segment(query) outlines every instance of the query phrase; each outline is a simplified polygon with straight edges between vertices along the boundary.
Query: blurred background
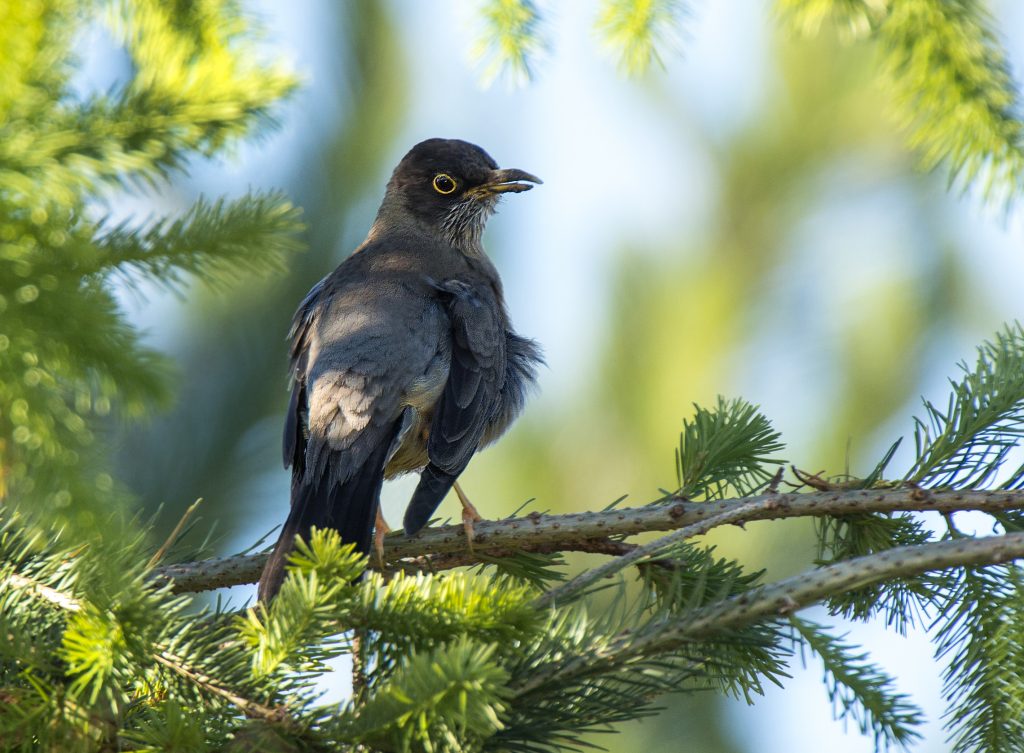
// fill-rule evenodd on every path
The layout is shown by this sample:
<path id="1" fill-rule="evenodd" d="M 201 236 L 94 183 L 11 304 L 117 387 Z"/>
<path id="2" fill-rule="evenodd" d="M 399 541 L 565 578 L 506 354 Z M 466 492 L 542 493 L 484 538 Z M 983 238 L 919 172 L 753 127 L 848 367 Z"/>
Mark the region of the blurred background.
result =
<path id="1" fill-rule="evenodd" d="M 976 197 L 948 195 L 944 175 L 922 175 L 886 107 L 871 51 L 827 37 L 810 43 L 785 36 L 763 0 L 692 3 L 681 34 L 661 49 L 665 66 L 635 80 L 621 76 L 592 33 L 593 9 L 585 3 L 549 4 L 544 11 L 548 46 L 529 85 L 484 87 L 470 54 L 481 33 L 472 2 L 335 3 L 324 0 L 247 3 L 266 22 L 266 45 L 297 68 L 305 84 L 280 112 L 280 129 L 224 162 L 194 162 L 189 175 L 158 192 L 122 196 L 108 208 L 117 218 L 186 209 L 199 194 L 239 196 L 250 187 L 281 187 L 304 209 L 309 247 L 283 279 L 251 280 L 224 292 L 195 287 L 179 298 L 158 289 L 124 291 L 123 303 L 178 366 L 179 398 L 171 411 L 118 437 L 120 475 L 168 530 L 194 498 L 204 497 L 202 529 L 216 521 L 220 553 L 243 550 L 284 520 L 289 478 L 280 465 L 279 438 L 286 402 L 285 335 L 292 312 L 307 290 L 362 241 L 391 170 L 408 148 L 428 136 L 459 137 L 482 145 L 503 166 L 524 168 L 546 180 L 537 190 L 507 200 L 489 226 L 487 245 L 501 272 L 516 328 L 542 342 L 548 359 L 539 394 L 506 439 L 474 460 L 462 483 L 487 517 L 505 516 L 532 498 L 530 509 L 558 512 L 600 508 L 624 494 L 640 505 L 675 485 L 673 452 L 683 418 L 721 394 L 758 403 L 787 440 L 787 458 L 803 469 L 866 474 L 894 439 L 909 432 L 920 394 L 941 401 L 956 363 L 1007 320 L 1024 319 L 1024 231 L 1020 217 L 986 209 Z M 772 690 L 753 706 L 709 696 L 665 699 L 666 714 L 591 741 L 618 751 L 713 753 L 874 750 L 872 741 L 831 718 L 818 667 L 795 664 L 786 690 Z M 939 667 L 921 635 L 895 636 L 880 628 L 850 626 L 850 640 L 865 645 L 927 712 L 930 722 L 917 752 L 943 751 Z M 778 577 L 807 566 L 815 555 L 809 525 L 773 523 L 717 532 L 711 539 L 723 552 Z M 80 39 L 82 89 L 107 88 L 125 74 L 127 62 L 98 24 Z M 1024 51 L 1024 6 L 1006 0 L 992 7 L 1019 81 Z M 387 484 L 384 516 L 397 524 L 415 478 Z M 448 500 L 440 514 L 457 516 L 457 501 Z M 252 589 L 234 589 L 232 600 L 251 599 Z M 349 673 L 339 671 L 337 692 L 344 693 Z M 907 457 L 896 455 L 894 476 Z"/>

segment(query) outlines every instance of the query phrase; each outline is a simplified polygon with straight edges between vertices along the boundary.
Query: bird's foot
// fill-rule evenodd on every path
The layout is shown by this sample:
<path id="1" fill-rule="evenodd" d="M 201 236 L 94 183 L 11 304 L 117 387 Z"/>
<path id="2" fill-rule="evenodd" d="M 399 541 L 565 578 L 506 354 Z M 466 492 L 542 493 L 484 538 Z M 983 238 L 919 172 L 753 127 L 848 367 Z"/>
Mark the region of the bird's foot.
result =
<path id="1" fill-rule="evenodd" d="M 469 549 L 472 551 L 475 534 L 474 523 L 484 520 L 470 501 L 456 480 L 453 486 L 462 506 L 462 521 Z"/>
<path id="2" fill-rule="evenodd" d="M 374 530 L 373 544 L 380 568 L 383 572 L 385 563 L 384 556 L 384 537 L 393 530 L 386 523 L 379 505 L 378 506 Z"/>

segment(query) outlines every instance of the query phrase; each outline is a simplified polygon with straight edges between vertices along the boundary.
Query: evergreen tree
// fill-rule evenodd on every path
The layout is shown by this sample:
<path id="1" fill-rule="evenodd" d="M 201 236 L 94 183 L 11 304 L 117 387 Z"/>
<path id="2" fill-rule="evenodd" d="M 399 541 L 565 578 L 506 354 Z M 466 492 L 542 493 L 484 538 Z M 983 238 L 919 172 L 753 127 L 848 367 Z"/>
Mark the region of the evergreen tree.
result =
<path id="1" fill-rule="evenodd" d="M 294 87 L 293 77 L 280 67 L 260 62 L 239 10 L 230 2 L 172 6 L 157 2 L 116 3 L 117 31 L 134 66 L 131 79 L 112 93 L 80 99 L 69 86 L 74 67 L 69 44 L 89 11 L 76 2 L 27 3 L 9 0 L 0 5 L 0 62 L 4 84 L 0 96 L 0 233 L 3 239 L 0 270 L 0 492 L 15 500 L 31 498 L 33 508 L 88 527 L 95 511 L 109 505 L 120 493 L 103 463 L 103 418 L 113 411 L 130 418 L 167 399 L 167 364 L 144 344 L 118 304 L 113 287 L 145 280 L 176 288 L 186 275 L 219 282 L 247 272 L 281 268 L 284 253 L 296 248 L 297 212 L 280 194 L 254 194 L 232 201 L 199 201 L 182 216 L 141 223 L 107 221 L 103 207 L 113 190 L 155 183 L 181 169 L 192 156 L 216 154 L 272 123 L 272 105 Z"/>
<path id="2" fill-rule="evenodd" d="M 134 63 L 131 80 L 110 94 L 79 101 L 70 92 L 69 40 L 85 13 L 76 4 L 11 2 L 1 7 L 0 48 L 6 86 L 0 93 L 0 499 L 0 750 L 218 750 L 545 751 L 583 749 L 580 735 L 655 713 L 664 693 L 720 692 L 750 700 L 769 683 L 785 684 L 787 667 L 797 654 L 819 661 L 836 715 L 850 720 L 881 749 L 912 746 L 923 715 L 868 654 L 796 613 L 815 603 L 849 619 L 928 627 L 946 669 L 947 722 L 955 751 L 1024 751 L 1024 580 L 1016 560 L 1024 556 L 1024 466 L 1011 463 L 1024 431 L 1024 327 L 1011 324 L 980 347 L 975 364 L 963 364 L 944 406 L 926 402 L 913 428 L 914 460 L 903 473 L 890 469 L 898 441 L 863 476 L 785 471 L 781 436 L 754 405 L 724 398 L 685 422 L 676 456 L 677 485 L 646 506 L 564 516 L 533 515 L 480 524 L 472 548 L 450 527 L 416 537 L 389 536 L 384 563 L 367 563 L 322 530 L 298 547 L 281 593 L 268 608 L 196 607 L 191 592 L 254 579 L 266 554 L 165 564 L 178 532 L 157 548 L 140 525 L 106 531 L 115 483 L 104 468 L 102 435 L 106 413 L 137 415 L 167 397 L 164 367 L 117 308 L 114 282 L 145 280 L 177 287 L 186 275 L 217 283 L 243 272 L 273 270 L 296 245 L 297 212 L 278 195 L 252 194 L 235 201 L 200 201 L 182 216 L 141 224 L 104 221 L 97 209 L 113 190 L 158 181 L 196 155 L 214 155 L 268 123 L 274 104 L 294 86 L 289 73 L 259 60 L 250 23 L 231 2 L 166 4 L 129 0 L 114 6 L 117 30 Z M 986 21 L 973 3 L 905 0 L 891 3 L 781 2 L 799 28 L 813 32 L 828 18 L 881 43 L 927 164 L 946 160 L 954 177 L 1012 199 L 1021 192 L 1015 94 Z M 773 582 L 701 544 L 698 537 L 720 525 L 808 516 L 816 520 L 820 557 L 814 569 Z M 676 3 L 606 2 L 598 22 L 630 71 L 643 68 L 678 17 Z M 484 8 L 514 65 L 526 65 L 540 19 L 531 3 L 486 3 Z M 341 707 L 319 700 L 315 682 L 340 654 L 354 657 L 354 694 Z M 994 536 L 968 536 L 954 527 L 953 512 L 979 509 L 991 519 Z M 608 555 L 601 565 L 570 574 L 560 554 L 569 550 Z M 644 531 L 671 531 L 642 545 L 628 539 Z M 937 513 L 948 521 L 937 533 L 924 523 Z"/>

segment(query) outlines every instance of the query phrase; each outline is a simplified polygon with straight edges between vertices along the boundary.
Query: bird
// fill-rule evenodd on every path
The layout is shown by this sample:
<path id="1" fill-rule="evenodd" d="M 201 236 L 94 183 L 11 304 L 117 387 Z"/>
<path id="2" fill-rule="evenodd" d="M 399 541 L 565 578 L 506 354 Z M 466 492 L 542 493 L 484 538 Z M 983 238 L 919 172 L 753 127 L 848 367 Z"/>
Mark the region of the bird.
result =
<path id="1" fill-rule="evenodd" d="M 497 269 L 485 252 L 481 236 L 502 195 L 527 191 L 543 181 L 522 169 L 501 169 L 485 150 L 464 140 L 432 138 L 418 143 L 401 159 L 388 181 L 382 203 L 364 241 L 335 270 L 313 286 L 296 311 L 288 334 L 291 392 L 284 429 L 283 452 L 285 467 L 291 467 L 291 508 L 259 581 L 258 599 L 265 603 L 273 599 L 284 581 L 286 561 L 297 536 L 305 539 L 313 527 L 338 530 L 341 540 L 368 556 L 376 525 L 379 557 L 386 526 L 378 508 L 383 479 L 411 472 L 421 474 L 402 520 L 408 535 L 422 529 L 453 485 L 463 505 L 467 537 L 472 536 L 472 521 L 481 519 L 455 481 L 477 451 L 499 438 L 521 412 L 544 358 L 538 343 L 514 331 Z"/>

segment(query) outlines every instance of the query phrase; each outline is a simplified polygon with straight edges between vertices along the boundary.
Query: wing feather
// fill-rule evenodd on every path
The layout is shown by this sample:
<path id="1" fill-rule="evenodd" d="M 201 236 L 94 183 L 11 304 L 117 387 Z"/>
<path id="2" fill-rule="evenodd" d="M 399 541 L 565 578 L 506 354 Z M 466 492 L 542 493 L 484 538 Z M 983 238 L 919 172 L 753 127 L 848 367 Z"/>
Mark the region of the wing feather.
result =
<path id="1" fill-rule="evenodd" d="M 315 284 L 300 304 L 294 316 L 288 333 L 290 362 L 289 373 L 292 384 L 292 389 L 286 416 L 283 437 L 283 461 L 285 468 L 293 467 L 301 473 L 304 469 L 304 461 L 306 448 L 307 397 L 306 393 L 307 369 L 309 355 L 310 335 L 322 306 L 320 299 L 328 278 L 324 278 Z"/>
<path id="2" fill-rule="evenodd" d="M 505 372 L 505 339 L 498 302 L 482 300 L 479 293 L 462 284 L 450 283 L 442 288 L 452 329 L 452 358 L 447 382 L 436 407 L 428 441 L 428 457 L 435 466 L 449 474 L 461 473 L 479 446 L 483 434 L 493 414 L 496 401 L 503 384 Z"/>

